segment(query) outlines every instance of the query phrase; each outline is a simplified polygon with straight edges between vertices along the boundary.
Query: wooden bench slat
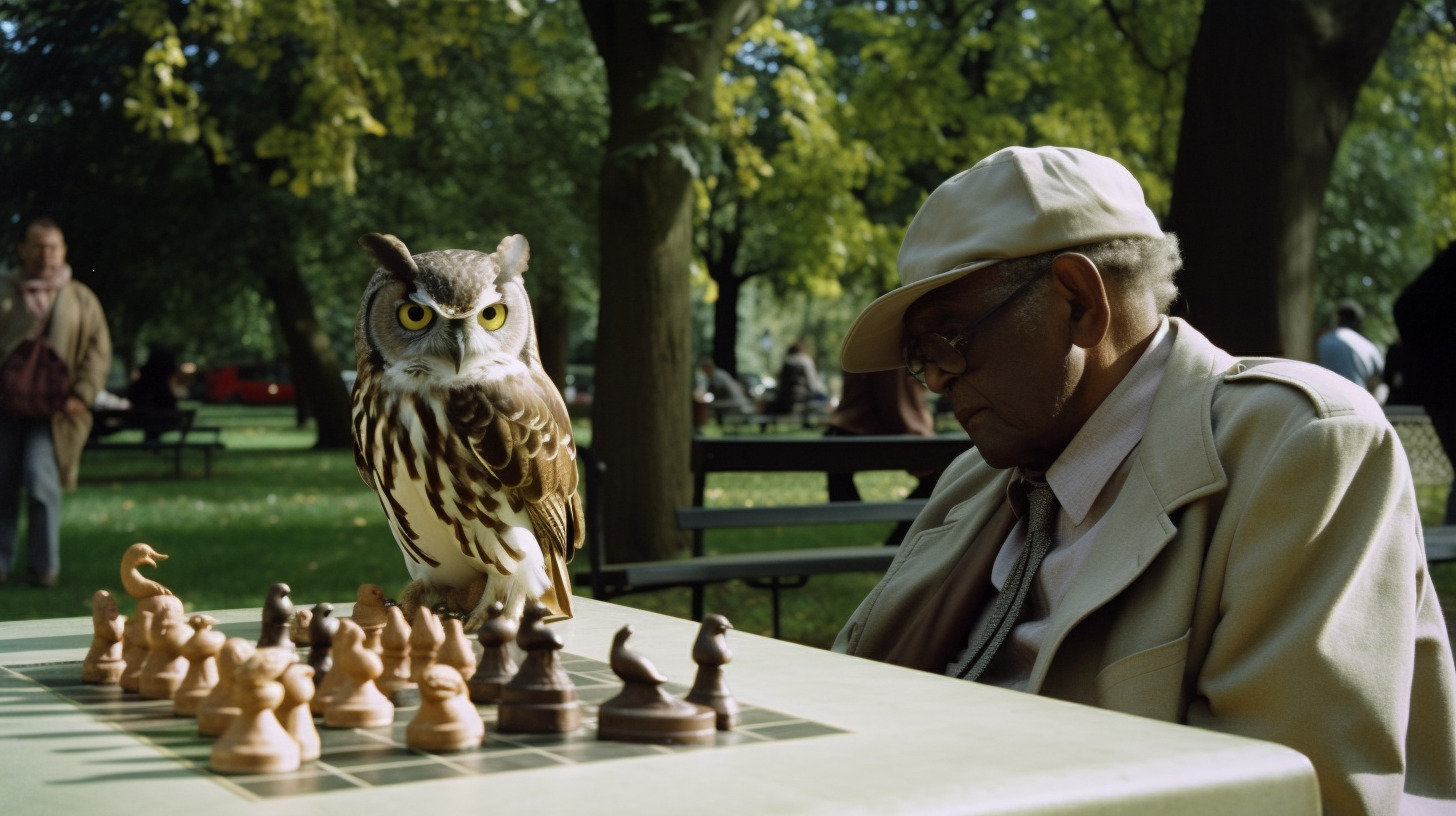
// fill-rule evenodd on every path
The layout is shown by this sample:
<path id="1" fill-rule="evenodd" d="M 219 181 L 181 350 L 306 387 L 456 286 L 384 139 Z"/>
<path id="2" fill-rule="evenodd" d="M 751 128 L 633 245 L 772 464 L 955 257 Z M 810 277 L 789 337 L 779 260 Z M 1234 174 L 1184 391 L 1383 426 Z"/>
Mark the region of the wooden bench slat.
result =
<path id="1" fill-rule="evenodd" d="M 731 508 L 710 508 L 688 507 L 676 509 L 677 524 L 681 529 L 694 530 L 881 522 L 888 521 L 912 521 L 926 505 L 926 499 L 908 499 L 894 502 L 837 502 L 814 505 L 798 505 Z"/>
<path id="2" fill-rule="evenodd" d="M 708 556 L 662 561 L 613 564 L 606 568 L 605 575 L 619 578 L 623 584 L 638 589 L 753 578 L 790 577 L 856 571 L 884 571 L 899 550 L 898 546 L 851 546 Z"/>

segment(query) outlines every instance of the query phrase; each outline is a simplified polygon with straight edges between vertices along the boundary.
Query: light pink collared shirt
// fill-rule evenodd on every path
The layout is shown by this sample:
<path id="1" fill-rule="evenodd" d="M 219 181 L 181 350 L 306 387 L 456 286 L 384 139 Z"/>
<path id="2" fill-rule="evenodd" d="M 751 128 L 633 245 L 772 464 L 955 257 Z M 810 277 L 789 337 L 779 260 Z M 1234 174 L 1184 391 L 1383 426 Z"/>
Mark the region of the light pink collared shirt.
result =
<path id="1" fill-rule="evenodd" d="M 1131 455 L 1144 435 L 1151 409 L 1177 334 L 1166 318 L 1162 318 L 1151 343 L 1127 374 L 1091 416 L 1044 475 L 1060 505 L 1051 548 L 1041 564 L 1019 621 L 979 681 L 1025 691 L 1053 610 L 1063 598 L 1097 536 L 1105 513 L 1118 497 L 1130 467 Z M 1018 521 L 1001 548 L 992 567 L 991 581 L 999 593 L 1026 542 L 1026 521 Z M 990 616 L 990 602 L 972 628 L 967 648 L 975 646 Z M 964 651 L 946 669 L 952 674 L 963 658 Z M 1012 487 L 1019 489 L 1019 478 L 1012 481 Z"/>

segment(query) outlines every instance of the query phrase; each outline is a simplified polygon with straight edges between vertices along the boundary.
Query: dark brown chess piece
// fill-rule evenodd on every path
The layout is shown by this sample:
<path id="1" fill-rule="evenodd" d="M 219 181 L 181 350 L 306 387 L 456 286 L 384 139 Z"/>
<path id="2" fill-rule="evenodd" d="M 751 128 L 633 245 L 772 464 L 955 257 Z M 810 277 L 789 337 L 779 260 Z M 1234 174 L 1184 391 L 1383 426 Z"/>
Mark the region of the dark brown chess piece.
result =
<path id="1" fill-rule="evenodd" d="M 685 699 L 689 702 L 708 707 L 716 711 L 716 726 L 718 730 L 731 730 L 739 724 L 740 718 L 739 708 L 736 699 L 728 689 L 723 678 L 723 666 L 731 661 L 732 655 L 726 643 L 726 631 L 733 628 L 731 623 L 721 614 L 708 614 L 703 620 L 692 650 L 692 658 L 698 667 L 694 683 Z"/>
<path id="2" fill-rule="evenodd" d="M 580 727 L 581 707 L 576 690 L 568 674 L 561 665 L 558 652 L 564 646 L 558 634 L 542 623 L 549 610 L 539 602 L 527 603 L 517 637 L 517 645 L 527 653 L 520 669 L 512 680 L 503 688 L 498 714 L 498 729 L 504 732 L 553 733 L 573 731 Z"/>
<path id="3" fill-rule="evenodd" d="M 157 581 L 144 577 L 139 570 L 142 565 L 156 567 L 159 560 L 164 560 L 169 557 L 144 543 L 137 543 L 130 546 L 123 555 L 120 567 L 121 582 L 128 595 L 136 600 L 136 611 L 126 623 L 124 631 L 123 659 L 125 666 L 118 683 L 124 691 L 138 692 L 140 676 L 148 648 L 147 638 L 154 614 L 168 602 L 160 599 L 172 597 L 172 592 Z"/>
<path id="4" fill-rule="evenodd" d="M 284 689 L 283 700 L 277 711 L 278 720 L 285 730 L 300 746 L 300 762 L 308 762 L 321 757 L 321 742 L 310 708 L 310 703 L 315 693 L 313 668 L 307 664 L 295 663 L 287 668 L 280 679 Z"/>
<path id="5" fill-rule="evenodd" d="M 226 635 L 211 628 L 218 623 L 216 619 L 204 614 L 193 614 L 188 621 L 193 633 L 183 646 L 181 652 L 188 665 L 187 672 L 173 696 L 173 713 L 179 716 L 196 716 L 202 703 L 219 681 L 219 675 L 216 658 L 226 640 Z"/>
<path id="6" fill-rule="evenodd" d="M 411 628 L 405 619 L 402 610 L 396 605 L 386 606 L 386 622 L 381 637 L 381 652 L 383 672 L 378 683 L 380 690 L 399 707 L 418 704 L 417 686 L 410 678 L 410 646 Z"/>
<path id="7" fill-rule="evenodd" d="M 382 632 L 387 620 L 385 609 L 387 605 L 382 588 L 374 584 L 361 584 L 356 591 L 356 600 L 351 613 L 351 619 L 364 630 L 366 646 L 377 654 L 382 650 Z"/>
<path id="8" fill-rule="evenodd" d="M 188 671 L 188 661 L 182 655 L 182 650 L 192 633 L 186 626 L 181 601 L 174 596 L 158 596 L 159 601 L 165 598 L 165 602 L 153 617 L 147 634 L 148 650 L 138 682 L 139 696 L 150 699 L 172 699 Z"/>
<path id="9" fill-rule="evenodd" d="M 648 660 L 625 645 L 633 628 L 627 624 L 615 634 L 610 659 L 610 667 L 625 683 L 619 694 L 602 704 L 599 710 L 598 738 L 605 740 L 668 744 L 711 744 L 715 741 L 717 715 L 712 709 L 675 698 L 660 688 L 666 680 Z"/>
<path id="10" fill-rule="evenodd" d="M 82 663 L 81 680 L 88 684 L 117 685 L 125 666 L 122 655 L 126 617 L 120 615 L 118 603 L 109 591 L 102 589 L 95 592 L 92 598 L 92 613 L 93 635 L 89 650 Z"/>
<path id="11" fill-rule="evenodd" d="M 287 635 L 295 607 L 288 596 L 291 590 L 288 584 L 280 582 L 271 585 L 262 609 L 262 622 L 259 640 L 257 644 L 258 648 L 285 648 L 291 650 L 295 648 L 293 642 Z"/>
<path id="12" fill-rule="evenodd" d="M 218 738 L 238 715 L 240 711 L 232 696 L 234 680 L 238 667 L 254 653 L 255 647 L 250 640 L 235 637 L 227 639 L 216 657 L 219 680 L 217 684 L 199 706 L 197 716 L 199 736 Z"/>
<path id="13" fill-rule="evenodd" d="M 508 647 L 516 638 L 518 627 L 517 620 L 503 614 L 505 606 L 497 600 L 488 607 L 486 620 L 482 623 L 477 636 L 482 648 L 482 653 L 476 670 L 469 680 L 470 699 L 477 703 L 490 703 L 499 701 L 503 686 L 516 675 L 518 668 Z"/>
<path id="14" fill-rule="evenodd" d="M 332 617 L 333 608 L 331 604 L 324 602 L 314 605 L 309 617 L 308 636 L 309 653 L 308 665 L 313 668 L 313 680 L 316 686 L 322 683 L 332 665 L 331 650 L 333 637 L 339 626 L 339 620 Z"/>
<path id="15" fill-rule="evenodd" d="M 444 663 L 437 663 L 425 672 L 419 683 L 421 701 L 419 709 L 407 727 L 406 742 L 409 747 L 426 751 L 459 751 L 480 745 L 484 736 L 484 722 L 468 697 L 466 681 L 458 670 Z"/>
<path id="16" fill-rule="evenodd" d="M 340 620 L 339 629 L 334 639 L 334 666 L 330 674 L 339 673 L 347 677 L 350 681 L 326 707 L 323 722 L 326 727 L 339 728 L 365 728 L 387 726 L 393 722 L 394 706 L 377 687 L 374 681 L 382 674 L 382 659 L 365 645 L 365 633 L 353 620 Z"/>
<path id="17" fill-rule="evenodd" d="M 279 680 L 290 665 L 296 663 L 296 652 L 290 647 L 260 647 L 238 667 L 235 673 L 233 693 L 240 712 L 212 747 L 210 768 L 221 773 L 276 773 L 296 770 L 301 764 L 299 743 L 283 728 L 275 713 L 285 696 L 284 686 Z"/>

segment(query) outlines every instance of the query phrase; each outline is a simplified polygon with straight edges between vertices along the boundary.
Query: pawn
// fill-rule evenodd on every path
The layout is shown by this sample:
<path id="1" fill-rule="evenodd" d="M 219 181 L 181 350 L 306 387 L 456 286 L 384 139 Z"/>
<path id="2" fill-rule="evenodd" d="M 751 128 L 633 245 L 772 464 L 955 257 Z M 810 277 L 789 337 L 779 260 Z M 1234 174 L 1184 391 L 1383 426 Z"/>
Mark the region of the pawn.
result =
<path id="1" fill-rule="evenodd" d="M 726 631 L 733 628 L 730 622 L 721 614 L 709 614 L 703 620 L 691 654 L 698 668 L 694 683 L 685 699 L 689 702 L 711 708 L 717 713 L 717 730 L 731 730 L 739 724 L 740 719 L 739 708 L 736 699 L 728 689 L 723 679 L 723 666 L 731 660 L 732 654 L 726 643 Z"/>
<path id="2" fill-rule="evenodd" d="M 428 751 L 457 751 L 479 746 L 484 738 L 484 722 L 468 698 L 466 682 L 459 671 L 444 663 L 436 663 L 426 672 L 419 683 L 421 702 L 418 711 L 407 727 L 406 742 L 410 748 Z"/>
<path id="3" fill-rule="evenodd" d="M 379 654 L 382 648 L 381 640 L 383 629 L 387 621 L 385 609 L 387 604 L 382 588 L 374 584 L 361 584 L 356 591 L 356 600 L 351 613 L 352 620 L 364 630 L 366 637 L 366 647 Z"/>
<path id="4" fill-rule="evenodd" d="M 233 692 L 240 712 L 213 746 L 211 752 L 211 769 L 221 773 L 277 773 L 295 770 L 301 765 L 301 750 L 299 744 L 280 723 L 275 712 L 286 696 L 284 686 L 279 680 L 297 658 L 292 648 L 265 647 L 258 649 L 240 665 L 235 673 Z"/>
<path id="5" fill-rule="evenodd" d="M 95 592 L 92 598 L 92 613 L 93 637 L 87 654 L 82 664 L 81 680 L 88 684 L 117 685 L 125 667 L 123 656 L 123 641 L 126 618 L 120 614 L 118 603 L 109 591 L 102 589 Z"/>
<path id="6" fill-rule="evenodd" d="M 324 713 L 324 726 L 339 728 L 365 728 L 387 726 L 393 722 L 394 706 L 375 685 L 375 680 L 382 674 L 382 659 L 365 645 L 365 632 L 351 620 L 341 620 L 334 651 L 335 666 L 331 672 L 344 674 L 350 681 L 328 705 Z"/>
<path id="7" fill-rule="evenodd" d="M 477 669 L 469 680 L 470 700 L 479 703 L 497 702 L 500 698 L 502 687 L 514 677 L 518 669 L 509 649 L 509 644 L 516 639 L 518 625 L 515 619 L 503 615 L 504 605 L 497 601 L 489 605 L 487 612 L 488 616 L 479 629 L 477 637 L 482 647 L 482 652 Z"/>
<path id="8" fill-rule="evenodd" d="M 172 700 L 188 669 L 188 661 L 181 653 L 192 633 L 185 626 L 181 601 L 174 596 L 156 596 L 159 600 L 165 598 L 168 602 L 152 619 L 147 635 L 148 651 L 138 682 L 138 691 L 143 698 Z"/>
<path id="9" fill-rule="evenodd" d="M 622 691 L 599 707 L 598 739 L 667 744 L 710 744 L 715 741 L 716 713 L 713 709 L 675 698 L 663 691 L 661 686 L 666 680 L 647 659 L 628 647 L 625 643 L 632 633 L 632 627 L 626 624 L 615 634 L 610 659 L 611 669 L 625 682 Z"/>
<path id="10" fill-rule="evenodd" d="M 418 685 L 423 676 L 437 660 L 437 656 L 445 641 L 444 629 L 435 615 L 429 608 L 421 606 L 418 610 L 409 635 L 410 659 L 410 679 Z"/>
<path id="11" fill-rule="evenodd" d="M 277 716 L 284 729 L 299 744 L 301 763 L 318 759 L 321 755 L 321 742 L 309 705 L 315 693 L 313 666 L 295 662 L 284 671 L 281 680 L 284 690 L 283 700 L 278 709 Z"/>
<path id="12" fill-rule="evenodd" d="M 463 678 L 469 678 L 475 673 L 476 661 L 472 645 L 463 630 L 463 622 L 461 618 L 452 616 L 443 619 L 444 641 L 436 655 L 437 662 L 453 667 L 459 671 Z"/>
<path id="13" fill-rule="evenodd" d="M 502 690 L 498 716 L 498 728 L 504 732 L 553 733 L 572 731 L 581 725 L 581 707 L 575 687 L 560 662 L 558 653 L 563 644 L 556 632 L 545 625 L 542 620 L 549 612 L 543 603 L 533 602 L 525 607 L 517 638 L 517 645 L 526 652 L 526 657 L 517 673 Z"/>
<path id="14" fill-rule="evenodd" d="M 122 650 L 123 670 L 117 682 L 124 692 L 138 692 L 141 672 L 148 652 L 147 635 L 154 612 L 149 609 L 143 609 L 139 602 L 137 612 L 125 621 L 123 629 L 123 646 Z"/>
<path id="15" fill-rule="evenodd" d="M 338 619 L 332 617 L 333 608 L 331 604 L 324 602 L 315 605 L 309 616 L 308 635 L 307 642 L 310 648 L 308 663 L 313 669 L 313 680 L 316 686 L 322 683 L 332 665 L 331 650 L 333 637 L 339 626 Z"/>
<path id="16" fill-rule="evenodd" d="M 290 619 L 288 629 L 288 638 L 295 648 L 310 646 L 310 629 L 312 621 L 313 613 L 310 609 L 295 607 Z"/>
<path id="17" fill-rule="evenodd" d="M 173 713 L 178 716 L 196 716 L 202 703 L 219 681 L 219 675 L 216 657 L 226 641 L 225 635 L 210 628 L 218 623 L 216 619 L 204 614 L 195 614 L 187 621 L 193 630 L 193 634 L 182 647 L 181 653 L 188 663 L 187 672 L 173 697 Z"/>
<path id="18" fill-rule="evenodd" d="M 398 705 L 414 704 L 418 700 L 406 699 L 418 688 L 410 678 L 410 646 L 411 628 L 397 604 L 386 607 L 386 623 L 381 636 L 381 644 L 383 671 L 378 685 L 381 691 Z"/>
<path id="19" fill-rule="evenodd" d="M 288 597 L 291 590 L 288 584 L 280 582 L 271 585 L 262 609 L 262 622 L 260 636 L 256 646 L 260 648 L 269 648 L 280 647 L 293 650 L 295 646 L 287 634 L 294 611 L 293 603 Z"/>
<path id="20" fill-rule="evenodd" d="M 228 638 L 217 655 L 218 683 L 200 704 L 197 712 L 198 734 L 204 737 L 219 737 L 241 712 L 233 699 L 234 678 L 240 665 L 253 655 L 255 648 L 251 641 L 241 638 Z"/>

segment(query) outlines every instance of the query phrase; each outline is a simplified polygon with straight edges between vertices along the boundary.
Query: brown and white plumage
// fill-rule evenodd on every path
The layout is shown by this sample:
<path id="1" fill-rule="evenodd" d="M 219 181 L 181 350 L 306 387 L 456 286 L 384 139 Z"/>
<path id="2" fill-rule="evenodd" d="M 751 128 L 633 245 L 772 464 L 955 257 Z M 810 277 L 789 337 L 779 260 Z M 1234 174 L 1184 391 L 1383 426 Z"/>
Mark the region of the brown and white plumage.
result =
<path id="1" fill-rule="evenodd" d="M 571 616 L 571 590 L 566 565 L 584 537 L 571 426 L 560 394 L 541 366 L 529 301 L 522 282 L 529 251 L 523 236 L 506 237 L 494 253 L 452 250 L 413 255 L 393 236 L 370 234 L 360 239 L 379 265 L 365 292 L 356 327 L 357 379 L 352 399 L 356 462 L 362 477 L 377 493 L 413 580 L 399 600 L 408 619 L 419 605 L 441 600 L 467 615 L 466 631 L 477 630 L 491 601 L 500 600 L 515 618 L 528 600 L 542 600 L 556 619 Z"/>

